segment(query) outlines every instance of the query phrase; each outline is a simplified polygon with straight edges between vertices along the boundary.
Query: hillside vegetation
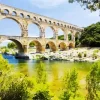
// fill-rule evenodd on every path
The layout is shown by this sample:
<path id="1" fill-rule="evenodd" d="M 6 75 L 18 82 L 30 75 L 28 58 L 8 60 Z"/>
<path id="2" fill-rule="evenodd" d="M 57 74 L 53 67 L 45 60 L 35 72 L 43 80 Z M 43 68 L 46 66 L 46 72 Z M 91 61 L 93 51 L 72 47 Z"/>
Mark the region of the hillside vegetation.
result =
<path id="1" fill-rule="evenodd" d="M 98 23 L 90 25 L 91 26 L 86 27 L 82 33 L 80 40 L 82 46 L 95 47 L 100 47 L 100 22 L 98 22 Z"/>

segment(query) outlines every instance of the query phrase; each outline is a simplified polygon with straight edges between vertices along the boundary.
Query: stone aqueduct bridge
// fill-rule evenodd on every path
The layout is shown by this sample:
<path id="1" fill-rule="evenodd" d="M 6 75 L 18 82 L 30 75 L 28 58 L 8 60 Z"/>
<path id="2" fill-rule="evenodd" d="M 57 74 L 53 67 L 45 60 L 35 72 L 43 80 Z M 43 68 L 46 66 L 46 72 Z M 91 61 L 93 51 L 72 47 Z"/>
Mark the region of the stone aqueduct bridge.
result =
<path id="1" fill-rule="evenodd" d="M 66 50 L 66 48 L 70 46 L 70 47 L 74 47 L 75 45 L 75 34 L 78 32 L 80 32 L 84 29 L 79 27 L 78 26 L 67 23 L 62 21 L 47 17 L 43 16 L 33 13 L 19 9 L 2 4 L 0 4 L 0 20 L 7 18 L 11 19 L 17 22 L 19 25 L 21 29 L 21 36 L 4 36 L 2 33 L 0 36 L 0 42 L 4 41 L 5 40 L 10 40 L 14 42 L 15 42 L 18 47 L 19 51 L 19 53 L 28 53 L 28 47 L 30 43 L 31 42 L 33 41 L 36 47 L 36 51 L 39 52 L 44 52 L 45 50 L 46 44 L 48 44 L 51 50 L 55 52 L 56 51 L 57 51 L 60 46 L 61 51 L 62 50 Z M 40 32 L 40 36 L 38 38 L 32 37 L 28 37 L 28 25 L 30 24 L 32 23 L 36 24 L 39 28 Z M 45 36 L 45 30 L 47 27 L 51 27 L 53 31 L 54 35 L 53 33 L 53 39 L 46 39 Z M 64 40 L 58 40 L 58 29 L 59 29 L 63 30 L 64 34 Z M 70 30 L 72 37 L 70 41 L 68 39 L 68 33 Z"/>

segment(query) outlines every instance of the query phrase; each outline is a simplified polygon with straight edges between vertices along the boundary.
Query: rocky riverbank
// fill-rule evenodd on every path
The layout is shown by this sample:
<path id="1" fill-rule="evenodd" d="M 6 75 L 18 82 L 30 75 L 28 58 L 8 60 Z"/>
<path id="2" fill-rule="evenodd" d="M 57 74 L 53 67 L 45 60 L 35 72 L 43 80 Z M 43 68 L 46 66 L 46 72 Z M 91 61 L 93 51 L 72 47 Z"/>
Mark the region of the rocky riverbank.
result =
<path id="1" fill-rule="evenodd" d="M 46 52 L 43 54 L 36 53 L 32 54 L 30 54 L 31 59 L 36 59 L 51 60 L 57 60 L 60 61 L 58 60 L 69 61 L 73 62 L 76 61 L 81 61 L 94 62 L 99 60 L 100 58 L 100 49 L 98 48 L 91 48 L 93 49 L 87 48 L 74 48 L 76 49 L 72 49 L 65 51 L 57 51 L 56 53 L 50 52 Z"/>

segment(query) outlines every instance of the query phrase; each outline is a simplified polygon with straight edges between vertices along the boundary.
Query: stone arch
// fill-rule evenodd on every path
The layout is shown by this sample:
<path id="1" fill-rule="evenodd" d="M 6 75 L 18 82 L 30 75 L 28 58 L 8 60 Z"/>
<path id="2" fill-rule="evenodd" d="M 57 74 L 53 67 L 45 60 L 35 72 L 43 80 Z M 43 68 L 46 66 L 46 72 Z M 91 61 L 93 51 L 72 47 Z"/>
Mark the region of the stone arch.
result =
<path id="1" fill-rule="evenodd" d="M 22 13 L 20 13 L 20 17 L 23 18 L 24 18 L 24 14 Z"/>
<path id="2" fill-rule="evenodd" d="M 73 31 L 69 30 L 68 33 L 68 41 L 72 41 L 73 37 Z"/>
<path id="3" fill-rule="evenodd" d="M 51 41 L 49 41 L 46 45 L 45 47 L 48 45 L 50 49 L 52 52 L 56 52 L 57 50 L 55 43 Z"/>
<path id="4" fill-rule="evenodd" d="M 72 48 L 74 48 L 74 43 L 69 43 L 69 49 Z"/>
<path id="5" fill-rule="evenodd" d="M 63 24 L 60 25 L 63 27 Z"/>
<path id="6" fill-rule="evenodd" d="M 30 19 L 30 15 L 27 15 L 26 18 L 29 19 Z"/>
<path id="7" fill-rule="evenodd" d="M 4 9 L 3 12 L 5 14 L 9 14 L 9 10 L 8 9 Z"/>
<path id="8" fill-rule="evenodd" d="M 42 18 L 39 18 L 39 21 L 42 22 Z"/>
<path id="9" fill-rule="evenodd" d="M 61 24 L 57 23 L 58 26 Z"/>
<path id="10" fill-rule="evenodd" d="M 20 21 L 12 17 L 5 17 L 1 19 L 0 20 L 5 19 L 12 19 L 13 20 L 21 26 Z"/>
<path id="11" fill-rule="evenodd" d="M 49 24 L 52 24 L 51 20 L 50 22 L 49 20 Z"/>
<path id="12" fill-rule="evenodd" d="M 47 23 L 47 19 L 43 20 Z"/>
<path id="13" fill-rule="evenodd" d="M 56 22 L 53 22 L 54 25 L 56 25 Z"/>
<path id="14" fill-rule="evenodd" d="M 80 32 L 77 32 L 74 34 L 75 38 L 75 45 L 76 47 L 79 46 L 80 42 L 80 38 L 81 36 Z"/>
<path id="15" fill-rule="evenodd" d="M 15 39 L 5 39 L 0 42 L 2 42 L 8 40 L 9 40 L 15 43 L 17 47 L 18 51 L 18 53 L 24 53 L 24 50 L 22 45 L 21 42 Z"/>
<path id="16" fill-rule="evenodd" d="M 59 45 L 59 49 L 62 51 L 63 51 L 67 49 L 67 45 L 63 42 L 62 41 Z"/>
<path id="17" fill-rule="evenodd" d="M 12 14 L 13 16 L 17 16 L 17 12 L 15 11 L 13 11 Z"/>
<path id="18" fill-rule="evenodd" d="M 75 38 L 80 38 L 81 33 L 80 32 L 76 32 L 75 34 Z"/>
<path id="19" fill-rule="evenodd" d="M 33 43 L 34 43 L 34 44 L 36 47 L 36 52 L 38 53 L 42 53 L 43 52 L 43 48 L 41 43 L 37 40 L 34 40 L 32 41 L 28 44 Z"/>
<path id="20" fill-rule="evenodd" d="M 58 39 L 60 40 L 64 40 L 65 32 L 64 33 L 63 29 L 58 29 Z"/>
<path id="21" fill-rule="evenodd" d="M 16 22 L 19 27 L 20 31 L 20 34 L 21 36 L 22 26 L 19 21 L 19 20 L 16 19 L 12 17 L 5 17 L 0 20 L 9 19 L 15 22 L 15 24 Z M 16 34 L 14 33 L 13 33 L 14 35 Z M 5 25 L 5 27 L 6 27 L 6 26 Z M 8 27 L 8 26 L 7 25 L 7 27 Z M 12 28 L 12 30 L 13 30 L 13 29 Z"/>
<path id="22" fill-rule="evenodd" d="M 13 39 L 8 39 L 14 42 L 17 46 L 19 51 L 19 53 L 23 53 L 24 51 L 22 44 L 17 40 Z"/>
<path id="23" fill-rule="evenodd" d="M 33 22 L 29 24 L 28 25 L 28 34 L 29 38 L 31 34 L 32 37 L 40 37 L 41 30 L 41 26 L 37 23 Z M 34 27 L 34 28 L 33 29 L 33 27 Z"/>
<path id="24" fill-rule="evenodd" d="M 45 27 L 45 38 L 53 38 L 55 33 L 55 31 L 53 27 L 52 26 L 49 26 Z"/>
<path id="25" fill-rule="evenodd" d="M 34 15 L 33 19 L 36 21 L 37 19 Z"/>
<path id="26" fill-rule="evenodd" d="M 68 25 L 64 25 L 65 29 L 67 26 Z"/>

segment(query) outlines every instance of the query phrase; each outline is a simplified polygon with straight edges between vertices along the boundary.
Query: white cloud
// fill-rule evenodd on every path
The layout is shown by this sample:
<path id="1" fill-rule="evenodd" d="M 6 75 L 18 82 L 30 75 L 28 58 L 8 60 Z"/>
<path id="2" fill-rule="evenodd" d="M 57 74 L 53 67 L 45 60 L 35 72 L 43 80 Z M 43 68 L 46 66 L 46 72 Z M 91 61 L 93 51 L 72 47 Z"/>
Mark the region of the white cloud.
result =
<path id="1" fill-rule="evenodd" d="M 50 8 L 55 7 L 64 3 L 68 1 L 66 0 L 30 0 L 30 3 L 34 5 L 35 6 L 36 6 L 40 8 Z"/>

